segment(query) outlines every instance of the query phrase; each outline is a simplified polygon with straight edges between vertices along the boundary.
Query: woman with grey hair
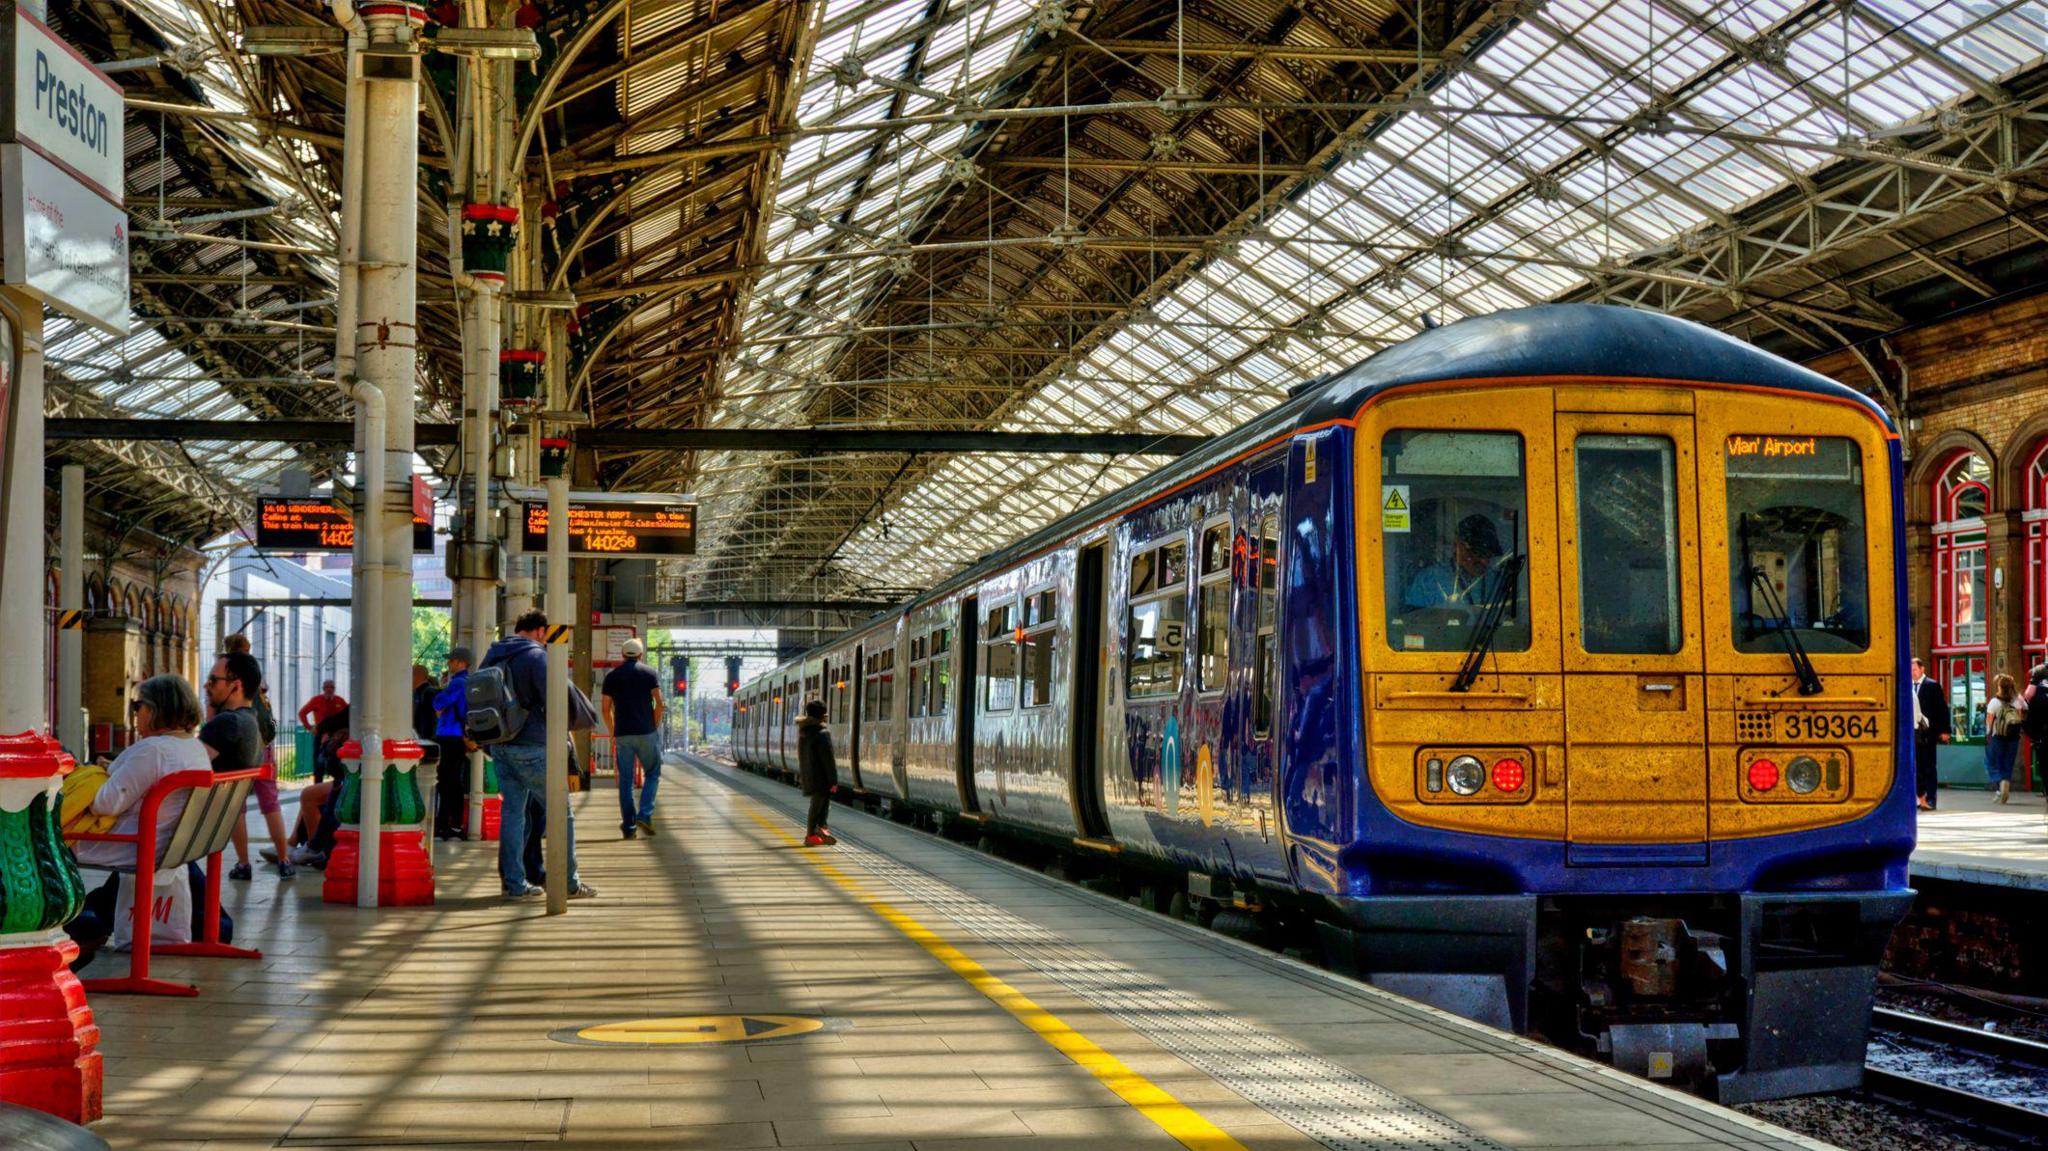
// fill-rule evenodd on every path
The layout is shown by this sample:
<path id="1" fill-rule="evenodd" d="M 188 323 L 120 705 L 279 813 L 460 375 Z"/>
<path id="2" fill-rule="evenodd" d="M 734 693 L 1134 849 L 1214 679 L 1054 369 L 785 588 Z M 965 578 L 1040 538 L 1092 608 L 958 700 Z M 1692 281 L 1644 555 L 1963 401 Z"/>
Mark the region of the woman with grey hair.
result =
<path id="1" fill-rule="evenodd" d="M 142 800 L 160 780 L 179 771 L 210 770 L 210 760 L 195 734 L 203 716 L 195 689 L 180 676 L 165 673 L 145 680 L 134 689 L 131 704 L 134 731 L 140 738 L 118 756 L 108 769 L 108 778 L 95 795 L 90 807 L 94 813 L 119 817 L 110 831 L 114 834 L 132 835 L 137 831 Z M 135 848 L 128 843 L 86 840 L 71 845 L 80 865 L 88 867 L 132 867 L 135 862 Z M 180 792 L 169 797 L 157 810 L 157 851 L 160 858 L 185 806 L 186 793 Z"/>

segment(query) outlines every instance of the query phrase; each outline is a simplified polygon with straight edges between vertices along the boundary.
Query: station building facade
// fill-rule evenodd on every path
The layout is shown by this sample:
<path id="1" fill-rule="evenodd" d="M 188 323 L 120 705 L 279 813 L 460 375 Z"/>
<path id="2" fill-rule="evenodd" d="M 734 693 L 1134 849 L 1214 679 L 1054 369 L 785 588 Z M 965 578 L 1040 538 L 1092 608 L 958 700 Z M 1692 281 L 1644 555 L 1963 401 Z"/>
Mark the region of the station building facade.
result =
<path id="1" fill-rule="evenodd" d="M 1985 694 L 2000 673 L 2024 686 L 2026 670 L 2048 660 L 2048 292 L 2017 299 L 1987 301 L 1952 316 L 1817 359 L 1808 365 L 1865 391 L 1873 390 L 1873 371 L 1882 378 L 1892 404 L 1903 407 L 1907 451 L 1907 554 L 1913 648 L 1948 690 L 1959 740 L 1942 751 L 1941 775 L 1945 783 L 1981 783 Z"/>

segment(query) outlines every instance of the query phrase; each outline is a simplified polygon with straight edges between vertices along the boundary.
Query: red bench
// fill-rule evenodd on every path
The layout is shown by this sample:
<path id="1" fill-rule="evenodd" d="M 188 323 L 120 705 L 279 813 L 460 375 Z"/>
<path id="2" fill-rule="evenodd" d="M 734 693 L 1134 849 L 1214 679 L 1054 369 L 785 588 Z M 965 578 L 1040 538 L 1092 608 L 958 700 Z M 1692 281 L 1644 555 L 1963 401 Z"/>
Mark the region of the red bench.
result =
<path id="1" fill-rule="evenodd" d="M 246 800 L 254 780 L 268 776 L 268 767 L 226 773 L 198 770 L 176 772 L 159 780 L 141 800 L 135 834 L 73 833 L 67 839 L 134 843 L 136 864 L 132 867 L 96 868 L 134 874 L 136 891 L 132 911 L 131 971 L 127 976 L 83 979 L 84 987 L 91 992 L 198 996 L 197 986 L 152 978 L 149 974 L 152 951 L 167 955 L 261 959 L 260 950 L 233 947 L 219 941 L 219 921 L 222 854 L 231 839 L 234 824 L 243 819 Z M 155 879 L 159 871 L 175 871 L 200 858 L 207 859 L 201 938 L 192 942 L 151 946 L 152 908 Z M 157 815 L 163 803 L 180 790 L 190 792 L 184 809 L 169 835 L 162 859 L 158 860 Z"/>

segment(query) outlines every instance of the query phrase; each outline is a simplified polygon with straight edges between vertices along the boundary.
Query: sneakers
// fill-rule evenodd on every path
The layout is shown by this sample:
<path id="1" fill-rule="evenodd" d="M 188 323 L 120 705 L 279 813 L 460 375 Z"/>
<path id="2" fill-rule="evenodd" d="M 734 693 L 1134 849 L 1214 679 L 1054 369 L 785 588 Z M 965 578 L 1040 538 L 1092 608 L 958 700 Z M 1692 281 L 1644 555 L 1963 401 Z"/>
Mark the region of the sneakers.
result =
<path id="1" fill-rule="evenodd" d="M 827 841 L 824 836 L 817 834 L 811 834 L 806 836 L 803 842 L 805 847 L 815 847 L 827 845 Z"/>
<path id="2" fill-rule="evenodd" d="M 571 900 L 580 900 L 594 898 L 597 894 L 596 890 L 587 884 L 579 882 L 568 894 L 567 898 Z"/>
<path id="3" fill-rule="evenodd" d="M 315 852 L 306 844 L 299 844 L 291 847 L 289 851 L 288 862 L 299 866 L 314 865 L 316 860 L 324 861 L 324 856 Z M 264 851 L 265 859 L 275 860 L 270 852 Z"/>
<path id="4" fill-rule="evenodd" d="M 836 845 L 837 841 L 836 836 L 830 831 L 829 827 L 824 827 L 819 829 L 819 834 L 826 846 Z"/>
<path id="5" fill-rule="evenodd" d="M 503 896 L 508 900 L 519 901 L 536 899 L 545 897 L 545 890 L 540 886 L 528 885 L 524 889 L 515 891 L 506 891 Z"/>
<path id="6" fill-rule="evenodd" d="M 227 873 L 227 879 L 239 881 L 250 881 L 252 877 L 252 869 L 250 863 L 242 862 L 231 867 Z"/>
<path id="7" fill-rule="evenodd" d="M 289 860 L 281 860 L 274 848 L 259 848 L 260 857 L 269 865 L 275 865 L 280 879 L 289 879 L 295 877 L 297 871 L 293 864 L 306 862 L 299 858 L 303 849 L 300 845 L 289 849 Z M 246 874 L 234 878 L 250 878 Z"/>
<path id="8" fill-rule="evenodd" d="M 637 828 L 633 827 L 626 827 L 622 829 L 622 839 L 627 840 L 632 840 L 637 838 Z"/>
<path id="9" fill-rule="evenodd" d="M 277 873 L 280 880 L 288 880 L 296 877 L 297 871 L 295 867 L 289 863 L 279 863 L 277 866 Z"/>
<path id="10" fill-rule="evenodd" d="M 651 818 L 638 819 L 636 826 L 638 831 L 647 835 L 652 836 L 656 835 L 656 828 Z"/>

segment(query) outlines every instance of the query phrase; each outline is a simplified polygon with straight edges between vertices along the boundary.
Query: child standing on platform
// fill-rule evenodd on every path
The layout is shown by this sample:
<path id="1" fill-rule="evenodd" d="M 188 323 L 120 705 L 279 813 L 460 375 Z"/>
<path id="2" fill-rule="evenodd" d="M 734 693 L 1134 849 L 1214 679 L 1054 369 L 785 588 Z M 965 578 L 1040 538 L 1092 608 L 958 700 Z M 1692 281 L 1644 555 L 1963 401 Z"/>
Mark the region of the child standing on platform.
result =
<path id="1" fill-rule="evenodd" d="M 821 700 L 813 699 L 805 704 L 803 717 L 798 724 L 798 760 L 800 789 L 809 799 L 805 846 L 825 846 L 837 843 L 826 824 L 832 794 L 836 791 L 836 764 L 830 736 L 825 726 L 826 706 Z"/>

